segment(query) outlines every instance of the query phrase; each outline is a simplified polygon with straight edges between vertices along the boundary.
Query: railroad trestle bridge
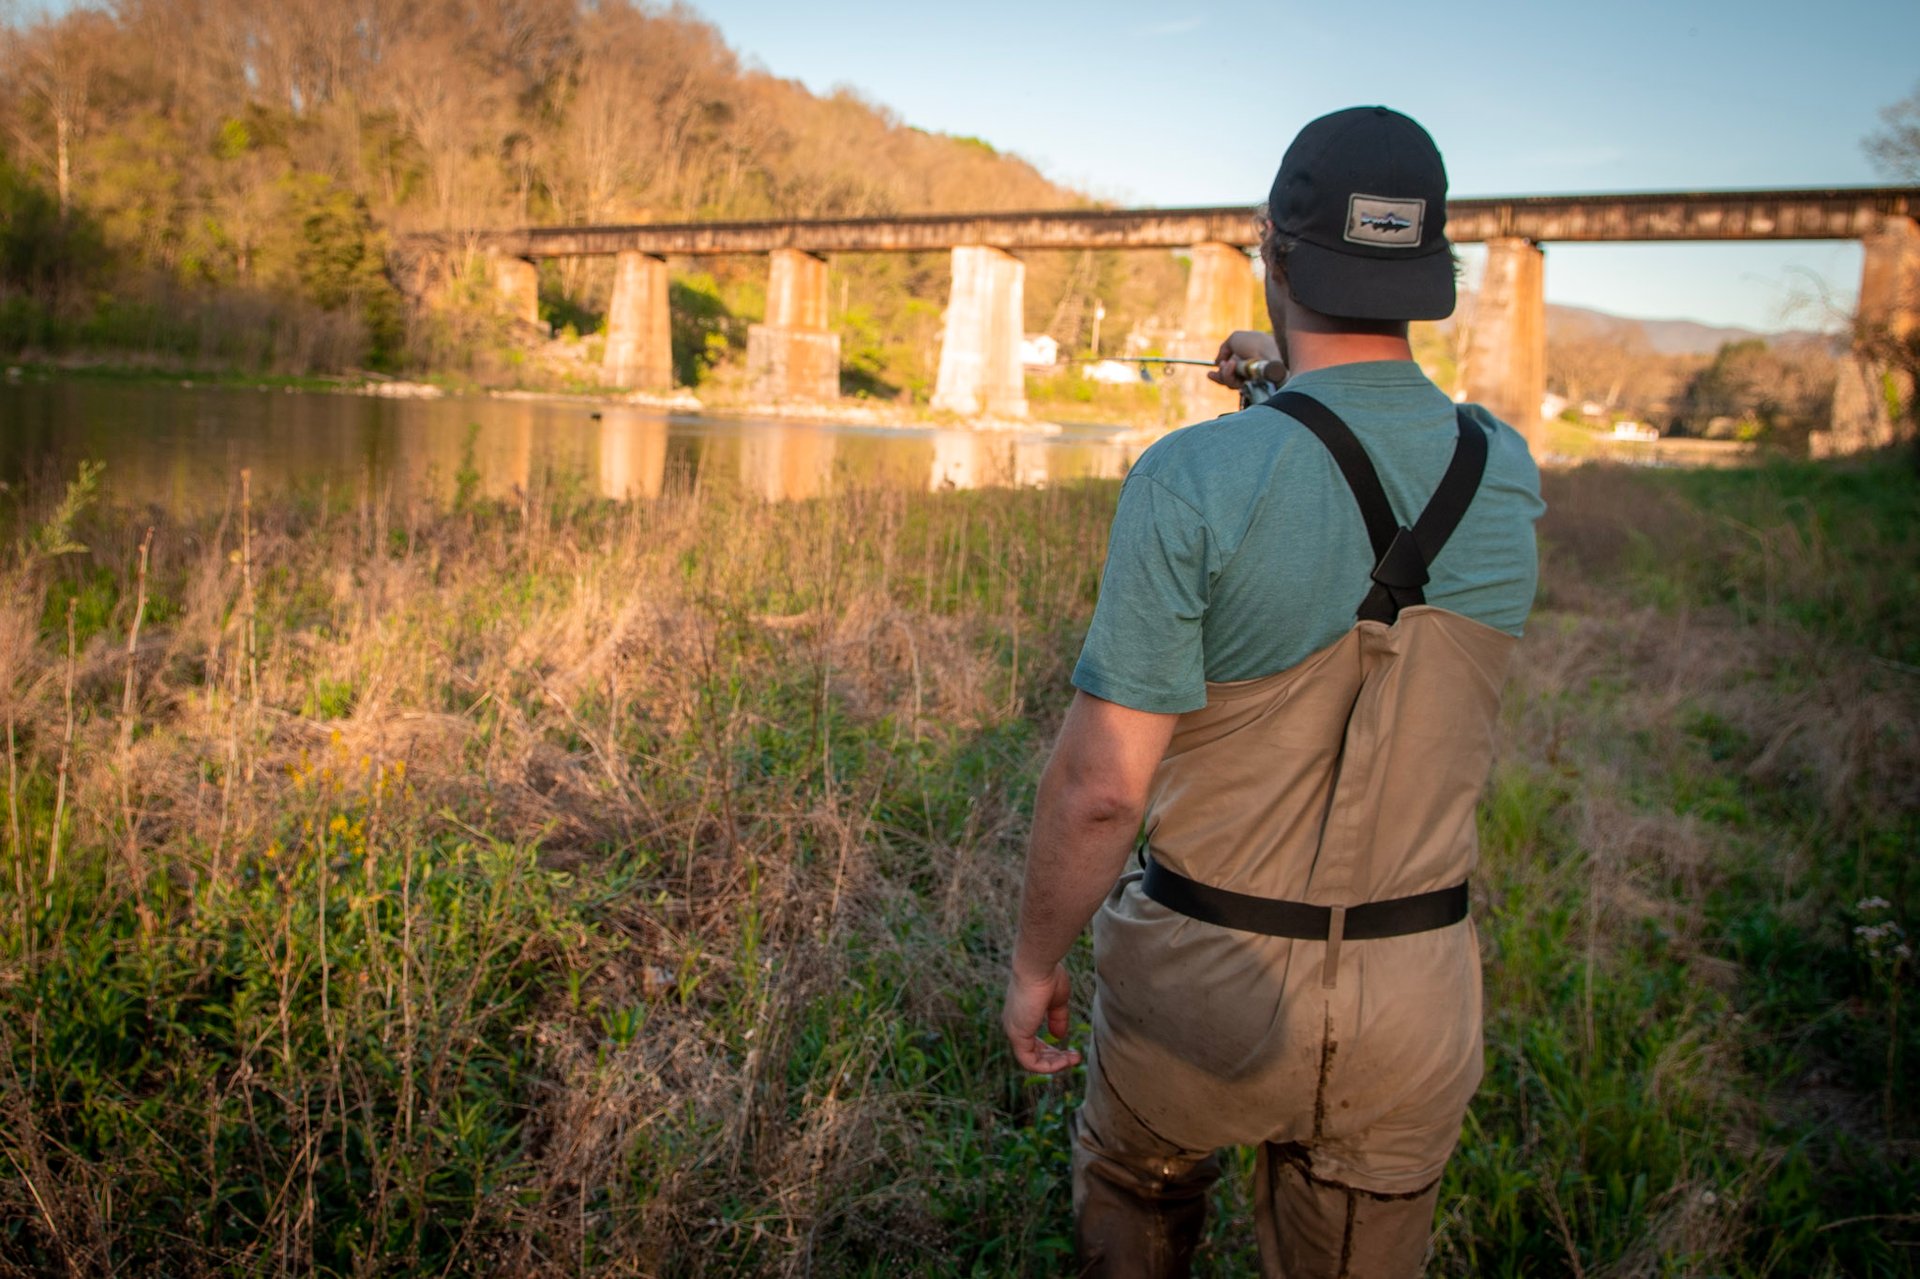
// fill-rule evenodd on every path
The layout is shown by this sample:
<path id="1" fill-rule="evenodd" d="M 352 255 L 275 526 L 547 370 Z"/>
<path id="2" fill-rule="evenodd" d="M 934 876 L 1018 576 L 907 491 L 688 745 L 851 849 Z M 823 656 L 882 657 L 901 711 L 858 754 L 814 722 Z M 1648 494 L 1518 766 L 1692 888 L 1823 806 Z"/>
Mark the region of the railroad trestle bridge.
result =
<path id="1" fill-rule="evenodd" d="M 1209 359 L 1227 332 L 1252 325 L 1259 313 L 1252 249 L 1259 241 L 1256 208 L 1095 209 L 607 226 L 559 226 L 407 237 L 404 247 L 415 252 L 480 250 L 487 253 L 501 305 L 519 318 L 537 322 L 537 260 L 606 255 L 617 259 L 603 365 L 610 385 L 665 390 L 672 380 L 666 257 L 677 255 L 766 254 L 771 258 L 767 313 L 749 332 L 748 373 L 768 401 L 831 400 L 838 394 L 839 338 L 828 326 L 827 254 L 950 251 L 952 271 L 934 406 L 965 414 L 1019 417 L 1027 411 L 1019 347 L 1024 332 L 1022 251 L 1099 249 L 1186 249 L 1191 261 L 1180 355 Z M 1865 249 L 1858 324 L 1905 336 L 1920 328 L 1920 187 L 1882 187 L 1463 198 L 1448 203 L 1448 235 L 1455 244 L 1485 243 L 1488 257 L 1465 350 L 1463 392 L 1530 434 L 1536 432 L 1546 373 L 1543 245 L 1554 243 L 1793 240 L 1859 240 Z M 1836 391 L 1834 447 L 1848 447 L 1838 436 L 1886 429 L 1841 418 L 1875 413 L 1878 396 Z M 1194 414 L 1215 411 L 1222 389 L 1193 377 L 1187 384 Z"/>

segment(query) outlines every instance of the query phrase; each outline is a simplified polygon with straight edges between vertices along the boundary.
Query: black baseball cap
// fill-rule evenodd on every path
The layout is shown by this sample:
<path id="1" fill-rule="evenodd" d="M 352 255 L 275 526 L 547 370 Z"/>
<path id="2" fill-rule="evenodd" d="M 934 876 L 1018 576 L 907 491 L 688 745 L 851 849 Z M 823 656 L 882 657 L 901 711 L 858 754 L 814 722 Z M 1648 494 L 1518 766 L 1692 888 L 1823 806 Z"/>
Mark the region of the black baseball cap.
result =
<path id="1" fill-rule="evenodd" d="M 1427 132 L 1411 118 L 1380 105 L 1337 111 L 1306 124 L 1286 152 L 1269 194 L 1268 215 L 1277 232 L 1295 242 L 1284 263 L 1289 292 L 1300 305 L 1333 317 L 1388 320 L 1441 319 L 1455 308 L 1454 263 L 1445 234 L 1447 181 L 1442 158 Z"/>

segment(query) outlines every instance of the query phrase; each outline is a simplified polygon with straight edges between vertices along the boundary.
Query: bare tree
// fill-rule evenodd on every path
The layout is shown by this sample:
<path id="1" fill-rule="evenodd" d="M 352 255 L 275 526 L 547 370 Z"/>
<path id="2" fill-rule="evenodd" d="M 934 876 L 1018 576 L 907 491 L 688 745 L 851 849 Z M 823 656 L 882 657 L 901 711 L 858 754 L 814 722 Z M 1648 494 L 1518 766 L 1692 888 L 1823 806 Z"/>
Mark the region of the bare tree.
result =
<path id="1" fill-rule="evenodd" d="M 1547 355 L 1548 383 L 1573 402 L 1596 401 L 1611 411 L 1636 398 L 1632 393 L 1654 355 L 1644 335 L 1634 326 L 1581 319 L 1558 324 L 1549 336 Z"/>
<path id="2" fill-rule="evenodd" d="M 465 186 L 462 178 L 481 177 L 474 162 L 489 120 L 497 106 L 498 84 L 471 74 L 447 35 L 409 35 L 392 40 L 385 52 L 380 79 L 384 101 L 402 122 L 425 161 L 438 226 L 449 229 L 462 224 L 489 220 L 480 211 L 484 190 Z"/>
<path id="3" fill-rule="evenodd" d="M 90 10 L 75 10 L 60 18 L 43 20 L 25 31 L 7 33 L 6 62 L 30 109 L 10 122 L 16 143 L 53 175 L 61 215 L 70 212 L 73 198 L 73 156 L 90 120 L 94 87 L 117 30 L 109 16 Z"/>
<path id="4" fill-rule="evenodd" d="M 1863 139 L 1863 148 L 1876 167 L 1893 181 L 1920 182 L 1920 84 L 1909 96 L 1879 112 L 1884 127 Z"/>
<path id="5" fill-rule="evenodd" d="M 1862 316 L 1855 322 L 1855 344 L 1858 354 L 1870 364 L 1887 370 L 1900 390 L 1906 422 L 1895 429 L 1912 437 L 1914 469 L 1920 473 L 1920 321 L 1920 282 L 1909 269 L 1891 282 L 1897 294 L 1879 301 L 1882 316 Z M 1878 169 L 1895 181 L 1920 182 L 1920 84 L 1908 97 L 1881 110 L 1882 129 L 1867 136 L 1862 145 Z"/>
<path id="6" fill-rule="evenodd" d="M 563 221 L 575 222 L 606 220 L 622 203 L 632 201 L 657 163 L 658 134 L 642 69 L 649 38 L 649 20 L 633 9 L 623 6 L 604 6 L 582 19 L 581 53 L 570 75 L 561 82 L 554 104 L 562 119 L 548 171 L 549 189 Z"/>

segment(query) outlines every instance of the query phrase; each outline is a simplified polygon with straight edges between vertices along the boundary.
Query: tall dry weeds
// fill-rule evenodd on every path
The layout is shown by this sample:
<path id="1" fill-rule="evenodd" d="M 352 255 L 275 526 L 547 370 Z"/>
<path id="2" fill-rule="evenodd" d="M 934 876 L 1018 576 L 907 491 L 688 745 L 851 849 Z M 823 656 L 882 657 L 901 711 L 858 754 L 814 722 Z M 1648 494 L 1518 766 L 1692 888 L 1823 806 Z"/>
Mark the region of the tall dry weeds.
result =
<path id="1" fill-rule="evenodd" d="M 505 1274 L 808 1274 L 864 1265 L 933 1274 L 963 1254 L 987 1271 L 1043 1273 L 1061 1262 L 1061 1090 L 1020 1088 L 995 1044 L 992 1012 L 1031 785 L 1094 594 L 1112 488 L 925 496 L 872 490 L 784 506 L 684 484 L 647 503 L 583 503 L 545 476 L 509 503 L 447 512 L 364 490 L 334 509 L 255 500 L 244 480 L 224 514 L 203 522 L 95 520 L 85 560 L 13 562 L 0 595 L 0 690 L 9 737 L 7 913 L 22 940 L 0 964 L 0 1146 L 0 1228 L 36 1269 L 88 1273 L 122 1258 L 146 1273 L 406 1273 L 485 1265 Z M 1490 1044 L 1514 1096 L 1491 1098 L 1462 1170 L 1510 1145 L 1526 1174 L 1564 1174 L 1501 1207 L 1501 1182 L 1477 1171 L 1447 1212 L 1435 1272 L 1470 1273 L 1509 1207 L 1564 1269 L 1651 1274 L 1684 1252 L 1702 1273 L 1749 1255 L 1780 1153 L 1735 1035 L 1710 1016 L 1748 983 L 1715 907 L 1765 858 L 1784 912 L 1816 928 L 1824 897 L 1781 889 L 1916 808 L 1918 689 L 1899 671 L 1796 621 L 1788 605 L 1816 586 L 1832 542 L 1774 533 L 1766 556 L 1725 550 L 1725 521 L 1640 478 L 1598 470 L 1559 484 L 1545 530 L 1548 589 L 1516 665 L 1487 823 Z M 1583 1189 L 1601 1139 L 1565 1112 L 1613 1089 L 1677 1152 L 1628 1232 Z M 1648 540 L 1775 584 L 1729 600 L 1636 583 Z M 49 1038 L 65 1035 L 84 1090 L 47 1073 Z M 1689 988 L 1638 1006 L 1626 994 L 1679 971 Z M 1789 796 L 1818 820 L 1775 823 L 1765 795 Z M 1752 1174 L 1729 1177 L 1719 1149 L 1751 1151 Z M 117 589 L 71 606 L 97 571 Z M 1871 1116 L 1849 1100 L 1832 1111 L 1864 1129 Z M 1675 1137 L 1705 1114 L 1726 1133 Z"/>
<path id="2" fill-rule="evenodd" d="M 362 499 L 356 517 L 256 503 L 245 475 L 230 522 L 160 526 L 134 546 L 110 519 L 91 537 L 93 565 L 122 565 L 123 599 L 60 648 L 38 633 L 39 591 L 0 599 L 0 630 L 23 639 L 3 671 L 11 724 L 9 831 L 16 877 L 44 849 L 42 883 L 68 889 L 37 912 L 45 954 L 149 909 L 155 960 L 204 997 L 221 961 L 201 931 L 240 919 L 258 950 L 262 1037 L 209 1054 L 201 1124 L 237 1164 L 185 1174 L 207 1205 L 168 1227 L 197 1242 L 157 1249 L 183 1265 L 298 1273 L 325 1256 L 380 1270 L 376 1235 L 420 1263 L 482 1247 L 525 1273 L 578 1273 L 581 1256 L 615 1246 L 641 1270 L 679 1265 L 713 1239 L 703 1206 L 726 1187 L 753 1187 L 768 1255 L 816 1246 L 840 1199 L 901 1153 L 902 1108 L 871 1087 L 877 1060 L 865 1049 L 793 1074 L 798 1029 L 848 980 L 851 950 L 894 951 L 923 1006 L 956 1017 L 948 993 L 983 979 L 893 928 L 928 881 L 949 924 L 984 887 L 1000 910 L 1018 799 L 988 790 L 958 793 L 936 765 L 985 732 L 1032 750 L 1024 691 L 1058 681 L 1060 655 L 1031 648 L 1085 605 L 1103 534 L 1100 493 L 929 498 L 881 492 L 786 507 L 686 489 L 634 506 L 558 509 L 550 489 L 511 509 L 453 514 Z M 465 1223 L 432 1225 L 445 1143 L 431 1132 L 469 1104 L 454 1066 L 498 1053 L 489 984 L 537 955 L 551 968 L 524 1026 L 523 1102 L 512 1191 L 474 1186 Z M 447 930 L 447 900 L 425 900 L 448 848 L 537 845 L 539 889 L 475 884 L 490 909 L 526 911 L 510 952 Z M 61 1212 L 183 1176 L 139 1143 L 118 1149 L 117 1193 L 62 1159 L 15 1183 L 48 1195 L 38 1245 L 74 1260 Z M 324 1152 L 351 1133 L 366 1172 L 365 1245 L 332 1239 Z M 135 1248 L 132 1219 L 94 1213 L 101 1248 Z M 236 1187 L 255 1215 L 242 1244 L 217 1220 Z M 1003 548 L 1024 537 L 1045 543 L 1051 568 L 1031 572 Z M 45 1084 L 18 1077 L 4 1086 L 11 1108 L 46 1105 Z M 669 1158 L 655 1147 L 695 1133 L 713 1149 Z"/>

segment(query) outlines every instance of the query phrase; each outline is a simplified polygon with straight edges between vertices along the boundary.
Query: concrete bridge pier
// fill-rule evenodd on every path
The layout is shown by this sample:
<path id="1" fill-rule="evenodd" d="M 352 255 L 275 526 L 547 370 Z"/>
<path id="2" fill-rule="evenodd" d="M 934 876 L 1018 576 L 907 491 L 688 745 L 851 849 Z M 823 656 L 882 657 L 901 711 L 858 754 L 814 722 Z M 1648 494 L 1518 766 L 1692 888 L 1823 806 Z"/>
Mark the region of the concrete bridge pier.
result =
<path id="1" fill-rule="evenodd" d="M 1858 315 L 1862 328 L 1883 330 L 1895 341 L 1905 341 L 1920 331 L 1920 222 L 1910 216 L 1890 216 L 1884 219 L 1879 230 L 1863 239 L 1865 252 Z"/>
<path id="2" fill-rule="evenodd" d="M 765 323 L 749 326 L 747 360 L 749 379 L 761 397 L 776 402 L 786 400 L 831 401 L 839 397 L 839 335 L 828 329 L 828 264 L 820 257 L 795 249 L 777 248 L 772 251 Z"/>
<path id="3" fill-rule="evenodd" d="M 669 390 L 672 385 L 672 363 L 667 266 L 665 260 L 632 250 L 617 253 L 615 281 L 608 310 L 603 370 L 610 385 L 647 390 Z"/>
<path id="4" fill-rule="evenodd" d="M 533 261 L 489 250 L 487 254 L 487 270 L 502 311 L 516 322 L 539 325 L 537 266 Z"/>
<path id="5" fill-rule="evenodd" d="M 1483 405 L 1523 434 L 1537 450 L 1541 436 L 1540 410 L 1546 382 L 1546 337 L 1544 291 L 1544 255 L 1538 244 L 1522 237 L 1502 237 L 1487 239 L 1488 255 L 1468 339 L 1464 380 L 1465 399 Z"/>
<path id="6" fill-rule="evenodd" d="M 999 249 L 977 245 L 958 245 L 951 250 L 952 278 L 933 407 L 969 416 L 1026 417 L 1027 405 L 1020 351 L 1024 321 L 1024 262 Z"/>
<path id="7" fill-rule="evenodd" d="M 1810 450 L 1815 457 L 1852 453 L 1888 445 L 1900 438 L 1906 428 L 1888 411 L 1887 392 L 1889 379 L 1909 425 L 1916 388 L 1890 358 L 1892 346 L 1911 344 L 1920 334 L 1920 223 L 1908 216 L 1888 216 L 1876 232 L 1863 237 L 1864 261 L 1855 328 L 1855 350 L 1840 361 L 1829 429 L 1810 435 Z"/>
<path id="8" fill-rule="evenodd" d="M 1229 243 L 1213 241 L 1192 246 L 1180 351 L 1175 353 L 1184 358 L 1213 360 L 1222 341 L 1233 331 L 1253 328 L 1255 282 L 1253 262 L 1241 248 Z M 1237 410 L 1239 394 L 1207 379 L 1207 369 L 1181 366 L 1176 374 L 1188 420 L 1198 420 Z"/>

